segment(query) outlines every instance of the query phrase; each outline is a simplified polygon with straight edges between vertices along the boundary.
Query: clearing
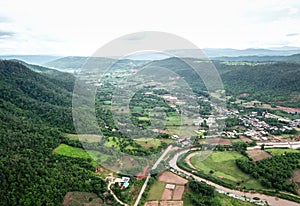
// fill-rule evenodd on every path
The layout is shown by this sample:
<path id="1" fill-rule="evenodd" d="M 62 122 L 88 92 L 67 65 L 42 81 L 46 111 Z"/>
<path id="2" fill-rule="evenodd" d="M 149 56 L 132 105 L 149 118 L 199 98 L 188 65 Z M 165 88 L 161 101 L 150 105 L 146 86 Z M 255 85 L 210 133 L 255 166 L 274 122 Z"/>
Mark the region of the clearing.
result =
<path id="1" fill-rule="evenodd" d="M 263 150 L 250 150 L 246 151 L 246 152 L 251 159 L 253 159 L 253 161 L 259 161 L 267 158 L 271 158 L 272 156 L 270 154 Z"/>
<path id="2" fill-rule="evenodd" d="M 299 195 L 300 193 L 300 188 L 299 190 L 300 186 L 300 171 L 299 170 L 295 170 L 294 169 L 292 178 L 294 182 L 298 185 L 298 190 L 297 191 Z"/>
<path id="3" fill-rule="evenodd" d="M 149 138 L 138 138 L 140 139 L 135 139 L 136 142 L 145 148 L 149 148 L 151 147 L 156 148 L 160 146 L 162 142 L 164 142 L 168 144 L 172 143 L 174 141 L 171 139 L 165 139 Z"/>
<path id="4" fill-rule="evenodd" d="M 213 138 L 209 139 L 203 139 L 198 141 L 201 143 L 213 144 L 226 145 L 231 145 L 231 141 L 229 139 L 223 138 Z"/>
<path id="5" fill-rule="evenodd" d="M 98 197 L 95 193 L 81 192 L 67 192 L 67 193 L 64 198 L 62 205 L 65 206 L 85 205 L 87 206 L 98 205 L 103 205 L 103 200 Z"/>
<path id="6" fill-rule="evenodd" d="M 180 184 L 182 185 L 187 183 L 188 181 L 185 179 L 168 171 L 166 171 L 162 173 L 158 178 L 159 181 L 173 184 Z"/>
<path id="7" fill-rule="evenodd" d="M 221 179 L 225 182 L 234 185 L 240 185 L 241 187 L 245 186 L 248 189 L 263 189 L 259 181 L 253 178 L 249 175 L 241 171 L 236 165 L 235 161 L 238 159 L 245 159 L 247 158 L 237 152 L 225 151 L 226 152 L 213 151 L 215 152 L 208 151 L 204 151 L 211 153 L 207 158 L 201 161 L 203 154 L 195 153 L 196 154 L 189 159 L 191 163 L 197 170 L 201 171 L 206 174 L 210 174 L 215 177 Z"/>
<path id="8" fill-rule="evenodd" d="M 53 153 L 70 157 L 78 158 L 91 159 L 93 159 L 92 160 L 91 164 L 96 167 L 97 166 L 100 164 L 96 161 L 103 162 L 107 160 L 107 156 L 97 151 L 87 151 L 81 148 L 78 148 L 74 147 L 64 144 L 60 144 L 58 147 L 53 150 Z"/>
<path id="9" fill-rule="evenodd" d="M 271 149 L 265 149 L 265 151 L 269 153 L 273 156 L 280 155 L 287 153 L 295 153 L 299 152 L 299 150 L 291 149 L 286 149 L 288 148 L 284 149 L 273 148 Z"/>

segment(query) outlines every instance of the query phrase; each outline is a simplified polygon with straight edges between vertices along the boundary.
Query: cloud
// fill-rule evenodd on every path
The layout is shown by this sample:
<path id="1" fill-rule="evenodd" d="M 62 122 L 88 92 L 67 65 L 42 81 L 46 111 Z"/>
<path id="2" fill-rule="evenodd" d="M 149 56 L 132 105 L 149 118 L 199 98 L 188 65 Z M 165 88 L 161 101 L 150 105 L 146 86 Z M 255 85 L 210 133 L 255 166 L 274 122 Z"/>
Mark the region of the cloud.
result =
<path id="1" fill-rule="evenodd" d="M 135 33 L 137 34 L 131 34 L 127 35 L 121 39 L 125 40 L 134 41 L 138 41 L 144 39 L 145 37 L 145 33 Z"/>
<path id="2" fill-rule="evenodd" d="M 6 31 L 0 31 L 0 39 L 9 38 L 14 36 L 16 34 L 14 32 Z"/>
<path id="3" fill-rule="evenodd" d="M 288 37 L 297 36 L 299 36 L 300 34 L 300 33 L 290 33 L 285 35 Z"/>
<path id="4" fill-rule="evenodd" d="M 10 17 L 4 16 L 0 14 L 0 23 L 9 23 L 13 21 L 9 18 Z"/>

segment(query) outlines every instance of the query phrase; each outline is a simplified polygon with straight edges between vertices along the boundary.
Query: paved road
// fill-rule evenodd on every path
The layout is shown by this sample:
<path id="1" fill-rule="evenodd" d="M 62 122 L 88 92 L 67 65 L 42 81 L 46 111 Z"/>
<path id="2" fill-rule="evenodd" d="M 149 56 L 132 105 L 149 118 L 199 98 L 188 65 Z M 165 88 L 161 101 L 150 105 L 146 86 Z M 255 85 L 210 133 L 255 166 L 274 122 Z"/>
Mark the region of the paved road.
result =
<path id="1" fill-rule="evenodd" d="M 287 200 L 279 198 L 272 196 L 262 194 L 258 193 L 241 192 L 241 191 L 230 189 L 222 186 L 215 183 L 202 178 L 194 175 L 191 173 L 181 169 L 177 166 L 177 160 L 179 156 L 189 151 L 190 150 L 185 150 L 178 153 L 171 159 L 169 163 L 171 167 L 178 171 L 194 178 L 199 181 L 201 181 L 205 182 L 210 185 L 216 188 L 224 191 L 230 193 L 241 196 L 245 196 L 251 198 L 257 197 L 261 199 L 259 200 L 267 201 L 270 206 L 299 206 L 300 204 Z"/>
<path id="2" fill-rule="evenodd" d="M 146 188 L 149 180 L 151 176 L 151 174 L 149 173 L 143 185 L 141 190 L 135 203 L 134 206 L 137 206 L 139 203 L 143 193 L 144 193 L 144 191 Z M 167 154 L 172 148 L 172 145 L 170 145 L 158 159 L 155 163 L 151 169 L 152 170 L 156 169 L 159 164 Z"/>

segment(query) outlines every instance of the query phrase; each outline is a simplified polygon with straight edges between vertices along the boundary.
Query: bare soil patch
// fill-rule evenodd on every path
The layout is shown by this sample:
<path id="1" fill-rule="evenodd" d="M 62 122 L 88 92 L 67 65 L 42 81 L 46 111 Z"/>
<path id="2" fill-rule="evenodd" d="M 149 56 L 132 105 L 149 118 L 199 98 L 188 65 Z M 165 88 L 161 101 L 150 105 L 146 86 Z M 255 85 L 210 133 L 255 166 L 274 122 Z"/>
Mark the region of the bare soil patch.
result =
<path id="1" fill-rule="evenodd" d="M 185 189 L 185 187 L 183 186 L 176 186 L 176 187 L 173 193 L 173 200 L 181 200 L 182 198 L 183 193 Z"/>
<path id="2" fill-rule="evenodd" d="M 244 136 L 240 136 L 241 141 L 246 142 L 252 142 L 252 140 L 251 139 Z"/>
<path id="3" fill-rule="evenodd" d="M 292 178 L 295 183 L 297 184 L 299 189 L 297 191 L 299 195 L 300 193 L 300 171 L 299 170 L 295 170 L 293 173 L 293 174 Z"/>
<path id="4" fill-rule="evenodd" d="M 183 201 L 161 201 L 160 204 L 160 206 L 183 206 Z"/>
<path id="5" fill-rule="evenodd" d="M 172 195 L 173 191 L 169 189 L 167 189 L 165 188 L 162 195 L 161 200 L 171 200 L 172 199 Z"/>
<path id="6" fill-rule="evenodd" d="M 208 144 L 214 144 L 227 145 L 231 145 L 231 141 L 229 139 L 221 138 L 213 138 L 211 139 L 205 139 L 199 140 L 200 144 L 202 142 L 204 142 Z"/>
<path id="7" fill-rule="evenodd" d="M 270 154 L 263 150 L 249 150 L 245 152 L 247 153 L 249 157 L 253 159 L 253 161 L 259 161 L 263 159 L 269 158 L 273 157 Z"/>
<path id="8" fill-rule="evenodd" d="M 192 153 L 190 154 L 185 158 L 185 162 L 187 163 L 189 167 L 196 170 L 196 168 L 192 165 L 190 161 L 191 157 L 192 157 L 196 154 L 198 153 Z"/>
<path id="9" fill-rule="evenodd" d="M 277 106 L 276 108 L 283 111 L 288 112 L 295 112 L 300 113 L 300 108 L 293 108 L 289 107 Z"/>
<path id="10" fill-rule="evenodd" d="M 99 205 L 103 204 L 103 202 L 95 193 L 81 192 L 68 192 L 65 196 L 62 204 L 63 206 L 67 206 L 84 205 L 88 206 Z M 90 201 L 91 200 L 93 201 Z"/>
<path id="11" fill-rule="evenodd" d="M 146 206 L 159 206 L 159 201 L 148 201 L 143 205 Z"/>
<path id="12" fill-rule="evenodd" d="M 163 182 L 177 184 L 186 184 L 188 181 L 185 179 L 168 171 L 163 172 L 159 177 L 158 180 Z"/>

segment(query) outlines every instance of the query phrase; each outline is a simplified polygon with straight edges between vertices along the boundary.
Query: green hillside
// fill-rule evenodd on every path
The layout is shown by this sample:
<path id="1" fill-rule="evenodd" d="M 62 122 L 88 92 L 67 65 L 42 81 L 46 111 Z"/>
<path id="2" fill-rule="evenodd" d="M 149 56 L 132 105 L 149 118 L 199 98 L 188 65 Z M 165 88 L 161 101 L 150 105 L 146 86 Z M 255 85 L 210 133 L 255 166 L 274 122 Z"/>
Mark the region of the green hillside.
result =
<path id="1" fill-rule="evenodd" d="M 299 99 L 300 95 L 300 64 L 288 63 L 281 63 L 254 65 L 241 65 L 231 66 L 230 70 L 222 74 L 222 79 L 227 93 L 232 95 L 237 96 L 243 93 L 249 93 L 249 99 L 256 99 L 265 102 L 278 105 L 297 107 L 300 107 L 300 103 Z"/>
<path id="2" fill-rule="evenodd" d="M 241 62 L 235 63 L 215 61 L 213 63 L 218 71 L 223 81 L 225 90 L 228 95 L 238 96 L 243 93 L 249 93 L 249 99 L 256 99 L 268 103 L 285 106 L 300 107 L 300 103 L 299 99 L 300 95 L 300 64 L 283 62 L 256 64 L 258 63 Z M 175 72 L 185 79 L 196 92 L 206 90 L 203 82 L 193 70 L 188 65 L 178 58 L 170 58 L 167 59 L 151 62 L 151 66 L 158 66 L 169 69 Z M 197 63 L 196 58 L 195 61 Z"/>
<path id="3" fill-rule="evenodd" d="M 39 74 L 31 70 L 20 63 L 15 61 L 0 61 L 0 154 L 1 158 L 0 163 L 0 201 L 1 205 L 61 205 L 65 194 L 70 191 L 92 192 L 97 194 L 103 199 L 102 193 L 106 191 L 105 182 L 91 173 L 96 169 L 92 166 L 92 159 L 73 158 L 59 155 L 52 152 L 57 146 L 68 141 L 64 136 L 62 132 L 70 132 L 74 131 L 71 114 L 71 89 L 66 86 L 65 82 L 71 81 L 69 79 L 63 80 L 62 77 L 56 78 L 47 74 Z"/>

